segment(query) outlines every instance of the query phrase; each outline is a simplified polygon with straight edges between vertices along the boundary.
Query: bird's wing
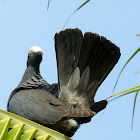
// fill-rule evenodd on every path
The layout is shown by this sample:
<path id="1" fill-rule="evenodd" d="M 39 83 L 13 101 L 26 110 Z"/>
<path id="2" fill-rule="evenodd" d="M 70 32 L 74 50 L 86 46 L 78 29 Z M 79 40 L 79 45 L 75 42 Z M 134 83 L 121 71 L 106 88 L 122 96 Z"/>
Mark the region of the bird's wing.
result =
<path id="1" fill-rule="evenodd" d="M 75 108 L 69 104 L 60 100 L 50 93 L 45 90 L 39 89 L 27 89 L 25 90 L 21 90 L 14 95 L 12 97 L 9 102 L 8 107 L 8 111 L 9 111 L 16 114 L 26 118 L 44 125 L 47 124 L 53 124 L 59 121 L 63 118 L 68 117 L 85 117 L 94 116 L 96 113 L 94 111 L 86 110 L 82 110 L 78 108 Z"/>
<path id="2" fill-rule="evenodd" d="M 81 31 L 77 29 L 67 29 L 55 35 L 55 44 L 56 56 L 57 60 L 58 74 L 60 86 L 60 93 L 59 98 L 77 106 L 80 108 L 85 108 L 87 109 L 92 108 L 90 107 L 94 105 L 94 97 L 97 90 L 100 85 L 104 80 L 113 68 L 118 61 L 120 57 L 120 50 L 116 45 L 112 43 L 104 37 L 90 32 L 85 33 L 84 38 L 82 35 Z"/>
<path id="3" fill-rule="evenodd" d="M 18 86 L 14 89 L 10 95 L 8 101 L 7 108 L 8 110 L 9 102 L 11 99 L 18 91 L 23 90 L 33 89 L 42 88 L 48 90 L 50 91 L 48 92 L 51 92 L 54 96 L 58 96 L 59 95 L 55 95 L 58 93 L 53 91 L 56 90 L 57 90 L 57 86 L 56 84 L 56 89 L 54 85 L 52 85 L 52 86 L 45 81 L 41 76 L 39 73 L 38 75 L 34 73 L 32 74 L 33 73 L 31 73 L 32 69 L 27 68 L 23 76 L 21 81 Z M 31 74 L 33 75 L 31 77 Z"/>
<path id="4" fill-rule="evenodd" d="M 62 102 L 54 96 L 48 92 L 44 90 L 38 89 L 27 89 L 25 90 L 21 90 L 14 95 L 10 100 L 8 106 L 8 111 L 9 111 L 16 114 L 31 120 L 42 124 L 48 124 L 46 123 L 52 124 L 60 120 L 64 117 L 68 116 L 70 113 L 70 109 L 71 107 L 69 105 Z"/>

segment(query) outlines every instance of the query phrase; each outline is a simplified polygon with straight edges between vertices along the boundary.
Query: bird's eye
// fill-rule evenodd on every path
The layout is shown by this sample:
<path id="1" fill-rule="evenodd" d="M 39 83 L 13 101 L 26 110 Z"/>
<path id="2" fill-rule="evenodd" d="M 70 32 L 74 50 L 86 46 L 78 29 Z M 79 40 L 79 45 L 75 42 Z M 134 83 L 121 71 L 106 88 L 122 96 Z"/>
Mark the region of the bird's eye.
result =
<path id="1" fill-rule="evenodd" d="M 34 55 L 31 53 L 29 53 L 29 57 L 32 57 Z"/>

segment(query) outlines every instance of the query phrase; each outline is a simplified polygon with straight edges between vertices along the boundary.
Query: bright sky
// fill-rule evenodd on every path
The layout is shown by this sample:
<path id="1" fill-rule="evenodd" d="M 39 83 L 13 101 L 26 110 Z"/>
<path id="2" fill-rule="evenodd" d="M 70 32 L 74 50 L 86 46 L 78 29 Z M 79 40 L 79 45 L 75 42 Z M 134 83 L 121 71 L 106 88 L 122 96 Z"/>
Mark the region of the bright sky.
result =
<path id="1" fill-rule="evenodd" d="M 17 86 L 20 81 L 26 67 L 26 62 L 28 50 L 32 46 L 40 46 L 45 53 L 41 67 L 41 73 L 45 80 L 51 83 L 57 82 L 57 74 L 54 47 L 54 34 L 62 29 L 64 24 L 68 17 L 76 8 L 82 4 L 86 0 L 52 0 L 49 10 L 47 12 L 47 0 L 0 0 L 0 48 L 1 56 L 0 54 L 1 65 L 0 76 L 1 80 L 0 85 L 0 108 L 6 110 L 6 106 L 8 98 L 13 89 Z M 97 33 L 104 36 L 120 47 L 122 55 L 119 62 L 101 86 L 96 95 L 95 102 L 106 98 L 111 95 L 129 88 L 139 85 L 140 78 L 140 74 L 136 74 L 134 73 L 140 70 L 140 64 L 139 62 L 140 58 L 139 54 L 129 63 L 119 80 L 116 90 L 112 93 L 113 86 L 120 71 L 124 64 L 132 54 L 140 45 L 140 38 L 135 35 L 140 32 L 140 0 L 134 0 L 136 1 L 128 0 L 93 0 L 74 14 L 66 26 L 66 28 L 73 28 L 78 27 L 84 32 L 89 31 Z M 106 109 L 95 116 L 90 123 L 81 126 L 73 138 L 75 140 L 138 140 L 140 136 L 140 122 L 139 118 L 140 114 L 139 108 L 140 104 L 139 100 L 140 98 L 138 95 L 138 101 L 136 107 L 133 132 L 131 129 L 131 123 L 134 95 L 134 94 L 128 96 L 109 103 Z"/>

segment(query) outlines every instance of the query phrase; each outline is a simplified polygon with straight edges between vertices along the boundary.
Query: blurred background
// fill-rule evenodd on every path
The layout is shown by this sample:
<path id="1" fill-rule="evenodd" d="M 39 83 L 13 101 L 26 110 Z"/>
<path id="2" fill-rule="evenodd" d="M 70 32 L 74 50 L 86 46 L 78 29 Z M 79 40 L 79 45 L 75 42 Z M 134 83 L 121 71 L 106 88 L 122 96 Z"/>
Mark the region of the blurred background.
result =
<path id="1" fill-rule="evenodd" d="M 28 50 L 33 46 L 40 46 L 45 53 L 43 59 L 41 66 L 41 73 L 44 79 L 50 83 L 57 83 L 57 77 L 56 60 L 54 46 L 54 37 L 55 33 L 67 28 L 77 28 L 82 29 L 83 33 L 88 31 L 97 33 L 98 34 L 104 36 L 115 44 L 120 47 L 121 53 L 121 57 L 118 63 L 110 74 L 103 83 L 96 94 L 95 101 L 99 101 L 108 97 L 111 95 L 135 86 L 139 85 L 140 81 L 140 74 L 134 74 L 140 70 L 140 56 L 138 53 L 135 57 L 127 66 L 120 77 L 118 84 L 114 92 L 113 90 L 118 74 L 125 63 L 140 45 L 140 37 L 135 36 L 140 32 L 140 0 L 131 1 L 133 0 L 92 0 L 74 14 L 64 28 L 63 27 L 66 21 L 73 11 L 77 9 L 86 0 L 51 0 L 49 8 L 47 11 L 48 0 L 0 0 L 0 79 L 0 109 L 6 110 L 6 106 L 8 98 L 13 89 L 17 86 L 21 79 L 26 67 L 26 62 Z M 139 117 L 140 115 L 139 106 L 140 108 L 139 95 L 137 100 L 135 114 L 133 131 L 131 129 L 131 125 L 133 105 L 135 93 L 121 98 L 120 98 L 109 103 L 106 109 L 95 116 L 90 123 L 82 125 L 75 135 L 72 138 L 76 140 L 137 140 L 140 136 L 139 129 L 140 131 L 140 124 Z"/>

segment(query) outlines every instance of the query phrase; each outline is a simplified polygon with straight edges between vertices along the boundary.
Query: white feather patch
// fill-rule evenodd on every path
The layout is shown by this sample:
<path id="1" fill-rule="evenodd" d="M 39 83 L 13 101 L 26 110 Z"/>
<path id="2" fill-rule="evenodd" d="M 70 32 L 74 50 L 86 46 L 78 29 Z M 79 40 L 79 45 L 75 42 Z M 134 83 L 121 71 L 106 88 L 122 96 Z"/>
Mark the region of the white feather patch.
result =
<path id="1" fill-rule="evenodd" d="M 40 47 L 38 46 L 33 46 L 29 51 L 29 53 L 35 53 L 40 52 L 44 53 Z"/>
<path id="2" fill-rule="evenodd" d="M 69 124 L 69 126 L 68 126 L 70 130 L 73 126 L 74 127 L 78 126 L 78 124 L 75 120 L 71 119 L 68 120 Z"/>
<path id="3" fill-rule="evenodd" d="M 80 71 L 79 67 L 76 67 L 72 75 L 71 76 L 67 85 L 67 87 L 70 91 L 74 92 L 76 88 L 79 84 L 80 78 Z"/>

